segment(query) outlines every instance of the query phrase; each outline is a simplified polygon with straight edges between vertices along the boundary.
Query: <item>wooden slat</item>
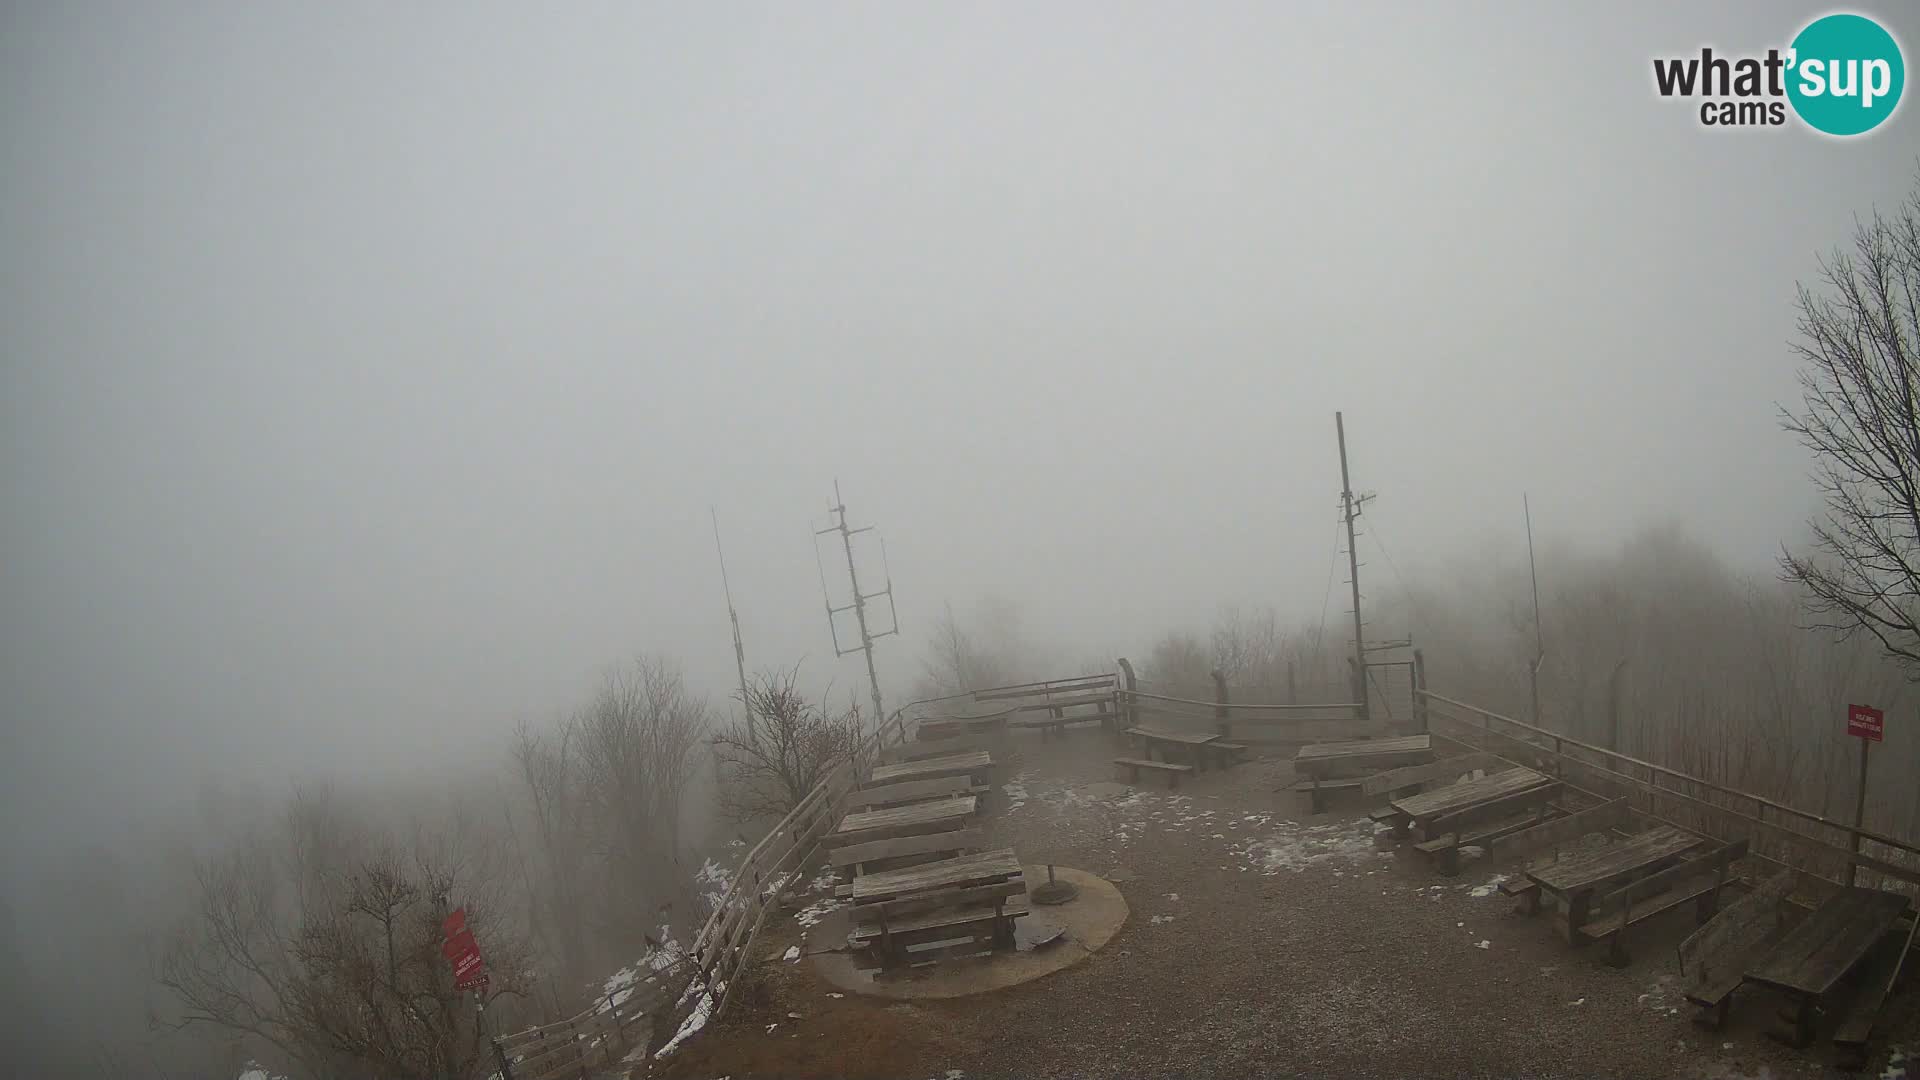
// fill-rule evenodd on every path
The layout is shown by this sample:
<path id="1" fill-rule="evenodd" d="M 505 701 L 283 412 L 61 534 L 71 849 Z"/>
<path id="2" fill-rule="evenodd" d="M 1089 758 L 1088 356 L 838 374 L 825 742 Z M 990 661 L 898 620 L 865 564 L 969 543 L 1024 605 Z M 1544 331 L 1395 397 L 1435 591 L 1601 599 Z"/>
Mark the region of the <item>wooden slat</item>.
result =
<path id="1" fill-rule="evenodd" d="M 1484 801 L 1501 797 L 1552 782 L 1545 775 L 1523 768 L 1513 768 L 1477 779 L 1463 780 L 1427 793 L 1389 800 L 1393 806 L 1417 821 L 1422 821 L 1471 806 Z"/>
<path id="2" fill-rule="evenodd" d="M 1362 786 L 1363 794 L 1371 796 L 1442 780 L 1452 780 L 1474 771 L 1510 768 L 1511 763 L 1493 754 L 1479 753 L 1441 759 L 1430 763 L 1394 769 L 1367 777 Z"/>
<path id="3" fill-rule="evenodd" d="M 986 902 L 1026 894 L 1027 887 L 1023 877 L 1012 880 L 936 891 L 867 904 L 857 904 L 848 910 L 858 923 L 882 918 L 891 919 L 931 912 L 946 907 Z"/>
<path id="4" fill-rule="evenodd" d="M 1111 692 L 1050 699 L 1023 704 L 1015 708 L 1016 712 L 1029 712 L 1042 710 L 1065 709 L 1089 705 L 1110 705 L 1114 699 Z"/>
<path id="5" fill-rule="evenodd" d="M 1920 871 L 1913 868 L 1896 865 L 1864 854 L 1854 853 L 1849 860 L 1855 865 L 1909 884 L 1920 886 Z"/>
<path id="6" fill-rule="evenodd" d="M 861 788 L 847 795 L 847 804 L 851 807 L 884 807 L 968 793 L 976 794 L 971 778 L 966 775 L 954 775 Z"/>
<path id="7" fill-rule="evenodd" d="M 946 832 L 938 832 L 851 845 L 838 848 L 830 853 L 830 862 L 835 868 L 892 858 L 946 851 L 959 852 L 976 851 L 985 847 L 985 833 L 979 829 L 962 829 Z"/>
<path id="8" fill-rule="evenodd" d="M 968 795 L 953 799 L 848 814 L 828 838 L 829 842 L 839 844 L 885 839 L 892 835 L 912 835 L 932 831 L 941 831 L 965 820 L 975 812 L 976 797 Z"/>
<path id="9" fill-rule="evenodd" d="M 867 782 L 870 787 L 888 783 L 934 778 L 947 775 L 972 775 L 991 769 L 993 762 L 991 753 L 985 750 L 974 750 L 965 752 L 945 754 L 918 760 L 882 765 L 872 770 Z"/>
<path id="10" fill-rule="evenodd" d="M 914 761 L 953 755 L 957 753 L 991 749 L 998 741 L 995 736 L 984 734 L 962 734 L 939 739 L 917 740 L 894 745 L 881 752 L 880 760 L 889 763 Z"/>
<path id="11" fill-rule="evenodd" d="M 1168 772 L 1183 773 L 1194 772 L 1194 767 L 1189 764 L 1165 762 L 1147 759 L 1124 757 L 1114 757 L 1113 763 L 1132 767 L 1154 769 Z"/>
<path id="12" fill-rule="evenodd" d="M 1602 902 L 1603 906 L 1626 906 L 1655 895 L 1680 883 L 1711 873 L 1724 873 L 1731 864 L 1748 854 L 1749 842 L 1742 839 L 1719 847 L 1709 852 L 1633 882 L 1607 895 Z"/>
<path id="13" fill-rule="evenodd" d="M 1910 902 L 1906 896 L 1863 888 L 1842 888 L 1791 931 L 1769 955 L 1747 972 L 1747 978 L 1786 990 L 1808 995 L 1824 995 L 1907 910 Z"/>
<path id="14" fill-rule="evenodd" d="M 977 702 L 1012 700 L 1041 697 L 1053 694 L 1080 693 L 1103 689 L 1110 690 L 1118 685 L 1112 675 L 1070 680 L 1062 680 L 1053 684 L 1030 684 L 1025 686 L 975 692 L 971 698 Z"/>
<path id="15" fill-rule="evenodd" d="M 1433 819 L 1427 826 L 1428 833 L 1435 838 L 1450 834 L 1456 837 L 1456 846 L 1488 839 L 1485 829 L 1468 839 L 1460 839 L 1472 828 L 1493 823 L 1511 823 L 1523 811 L 1536 811 L 1559 795 L 1560 785 L 1556 782 L 1549 782 L 1483 801 Z"/>
<path id="16" fill-rule="evenodd" d="M 1684 991 L 1688 1000 L 1704 1007 L 1717 1008 L 1736 990 L 1743 979 L 1745 968 L 1780 940 L 1789 927 L 1787 898 L 1802 875 L 1790 869 L 1777 873 L 1715 915 L 1713 919 L 1683 940 L 1678 949 L 1681 972 L 1689 979 Z"/>
<path id="17" fill-rule="evenodd" d="M 1623 797 L 1502 838 L 1494 842 L 1489 854 L 1495 858 L 1529 854 L 1568 843 L 1590 834 L 1628 825 L 1632 821 L 1629 800 Z"/>
<path id="18" fill-rule="evenodd" d="M 902 917 L 897 921 L 889 917 L 887 931 L 893 934 L 911 934 L 919 931 L 957 927 L 993 919 L 996 915 L 995 907 L 988 902 L 977 906 L 945 907 L 920 915 Z M 1016 894 L 1009 897 L 999 911 L 1000 916 L 1010 918 L 1022 917 L 1030 912 L 1028 897 Z M 863 943 L 880 938 L 881 932 L 877 918 L 873 923 L 856 927 L 849 935 L 852 940 Z"/>
<path id="19" fill-rule="evenodd" d="M 1569 853 L 1552 865 L 1529 867 L 1527 876 L 1552 892 L 1566 893 L 1578 890 L 1602 888 L 1616 880 L 1623 880 L 1650 866 L 1683 854 L 1706 843 L 1702 837 L 1670 826 L 1660 826 L 1631 837 L 1622 838 L 1604 847 Z"/>
<path id="20" fill-rule="evenodd" d="M 854 880 L 851 894 L 857 903 L 933 889 L 985 881 L 1020 873 L 1020 863 L 1012 848 L 1002 848 L 894 871 L 866 875 Z"/>
<path id="21" fill-rule="evenodd" d="M 1860 978 L 1861 988 L 1857 997 L 1849 1004 L 1849 1011 L 1831 1039 L 1835 1044 L 1847 1047 L 1859 1047 L 1866 1043 L 1878 1019 L 1883 1005 L 1898 981 L 1901 969 L 1913 944 L 1916 928 L 1920 928 L 1920 920 L 1916 920 L 1902 933 L 1897 929 L 1872 952 L 1864 963 Z"/>
<path id="22" fill-rule="evenodd" d="M 1203 745 L 1215 741 L 1222 737 L 1217 733 L 1175 732 L 1139 727 L 1131 727 L 1126 730 L 1127 735 L 1158 742 L 1173 743 L 1192 746 Z"/>
<path id="23" fill-rule="evenodd" d="M 1296 761 L 1327 757 L 1342 757 L 1353 755 L 1391 754 L 1432 750 L 1431 738 L 1428 734 L 1387 738 L 1319 743 L 1301 747 L 1294 757 Z"/>

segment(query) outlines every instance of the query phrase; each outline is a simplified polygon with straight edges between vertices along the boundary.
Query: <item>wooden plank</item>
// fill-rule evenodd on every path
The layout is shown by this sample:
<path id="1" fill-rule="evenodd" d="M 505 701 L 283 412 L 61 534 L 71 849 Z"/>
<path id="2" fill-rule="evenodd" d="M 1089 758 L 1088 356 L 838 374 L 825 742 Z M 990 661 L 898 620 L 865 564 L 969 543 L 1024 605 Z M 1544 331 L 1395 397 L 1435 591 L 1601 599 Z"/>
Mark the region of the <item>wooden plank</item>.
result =
<path id="1" fill-rule="evenodd" d="M 1746 973 L 1746 978 L 1786 991 L 1809 996 L 1825 995 L 1907 910 L 1910 903 L 1906 896 L 1858 887 L 1846 887 L 1838 891 L 1790 932 L 1768 955 Z"/>
<path id="2" fill-rule="evenodd" d="M 884 763 L 907 762 L 954 755 L 958 753 L 989 750 L 999 742 L 994 736 L 985 734 L 964 734 L 941 739 L 918 740 L 897 744 L 882 751 L 878 759 Z"/>
<path id="3" fill-rule="evenodd" d="M 831 846 L 948 830 L 957 827 L 975 812 L 976 797 L 969 795 L 947 801 L 923 803 L 848 814 L 834 831 L 824 838 L 823 842 Z"/>
<path id="4" fill-rule="evenodd" d="M 1852 864 L 1912 885 L 1920 886 L 1920 869 L 1901 866 L 1859 853 L 1854 853 L 1849 857 Z"/>
<path id="5" fill-rule="evenodd" d="M 1538 821 L 1541 809 L 1560 794 L 1561 786 L 1558 782 L 1548 782 L 1480 802 L 1435 818 L 1427 823 L 1425 830 L 1431 841 L 1453 837 L 1450 847 L 1490 841 L 1489 832 L 1497 836 L 1525 827 L 1525 820 Z"/>
<path id="6" fill-rule="evenodd" d="M 1602 902 L 1603 906 L 1627 906 L 1656 895 L 1680 883 L 1708 873 L 1724 873 L 1732 863 L 1748 855 L 1749 841 L 1743 838 L 1633 882 L 1606 895 Z"/>
<path id="7" fill-rule="evenodd" d="M 962 752 L 945 754 L 917 760 L 882 765 L 873 769 L 867 780 L 868 786 L 953 775 L 974 775 L 991 769 L 994 763 L 990 752 L 986 750 L 970 750 Z"/>
<path id="8" fill-rule="evenodd" d="M 1176 732 L 1140 727 L 1131 727 L 1126 730 L 1126 734 L 1156 742 L 1172 743 L 1193 746 L 1203 745 L 1221 739 L 1219 732 Z"/>
<path id="9" fill-rule="evenodd" d="M 852 898 L 860 902 L 933 889 L 985 881 L 1020 873 L 1020 863 L 1012 848 L 1002 848 L 894 871 L 865 875 L 853 881 Z"/>
<path id="10" fill-rule="evenodd" d="M 944 851 L 963 852 L 980 850 L 985 847 L 985 833 L 979 829 L 962 829 L 949 832 L 937 832 L 844 846 L 830 852 L 829 863 L 836 868 L 885 859 Z"/>
<path id="11" fill-rule="evenodd" d="M 934 911 L 941 908 L 993 901 L 1027 894 L 1027 887 L 1023 877 L 1012 880 L 939 890 L 920 894 L 856 905 L 848 910 L 856 921 L 861 922 L 883 918 L 890 920 Z"/>
<path id="12" fill-rule="evenodd" d="M 1110 705 L 1114 699 L 1111 692 L 1060 698 L 1049 698 L 1045 700 L 1020 705 L 1014 710 L 1020 712 L 1028 712 L 1040 710 L 1063 709 L 1092 705 Z"/>
<path id="13" fill-rule="evenodd" d="M 1488 854 L 1496 858 L 1530 854 L 1548 848 L 1554 848 L 1590 834 L 1628 825 L 1631 821 L 1631 812 L 1628 798 L 1619 798 L 1600 806 L 1577 812 L 1536 827 L 1503 837 L 1494 842 Z"/>
<path id="14" fill-rule="evenodd" d="M 996 915 L 995 907 L 990 903 L 977 906 L 946 907 L 920 915 L 903 917 L 898 921 L 888 919 L 887 930 L 893 934 L 912 934 L 918 931 L 951 928 L 994 919 Z M 999 913 L 1000 917 L 1014 918 L 1025 916 L 1030 910 L 1028 897 L 1022 893 L 1008 898 Z M 882 936 L 877 918 L 874 922 L 854 928 L 849 936 L 855 942 L 863 945 Z"/>
<path id="15" fill-rule="evenodd" d="M 1831 1039 L 1835 1044 L 1849 1050 L 1862 1049 L 1877 1022 L 1883 1005 L 1898 981 L 1903 964 L 1912 946 L 1920 920 L 1914 920 L 1902 934 L 1897 928 L 1872 952 L 1863 965 L 1860 991 L 1849 1007 L 1849 1011 Z"/>
<path id="16" fill-rule="evenodd" d="M 883 807 L 962 794 L 981 794 L 975 790 L 970 775 L 954 775 L 861 788 L 847 796 L 847 805 L 851 807 Z"/>
<path id="17" fill-rule="evenodd" d="M 1677 950 L 1682 975 L 1711 977 L 1715 968 L 1723 967 L 1725 958 L 1735 953 L 1743 953 L 1767 933 L 1783 924 L 1787 909 L 1786 900 L 1801 875 L 1798 871 L 1787 869 L 1778 872 L 1720 911 L 1715 918 L 1682 941 Z"/>
<path id="18" fill-rule="evenodd" d="M 1453 780 L 1467 773 L 1480 770 L 1508 769 L 1513 764 L 1493 754 L 1477 753 L 1450 758 L 1439 759 L 1430 763 L 1389 770 L 1366 778 L 1362 788 L 1364 795 L 1376 795 L 1441 780 Z"/>
<path id="19" fill-rule="evenodd" d="M 1111 690 L 1118 685 L 1112 675 L 1072 680 L 1062 680 L 1055 684 L 1032 684 L 1025 686 L 975 692 L 971 697 L 977 702 L 1024 699 L 1064 693 L 1083 693 L 1102 689 Z"/>
<path id="20" fill-rule="evenodd" d="M 1311 744 L 1300 748 L 1295 757 L 1296 762 L 1323 757 L 1342 757 L 1352 755 L 1394 754 L 1432 750 L 1431 738 L 1428 734 L 1365 740 L 1352 740 Z"/>
<path id="21" fill-rule="evenodd" d="M 1177 773 L 1188 773 L 1194 771 L 1194 766 L 1187 764 L 1174 763 L 1145 759 L 1125 757 L 1117 757 L 1112 759 L 1115 764 L 1123 765 L 1132 767 L 1154 769 Z"/>
<path id="22" fill-rule="evenodd" d="M 1549 892 L 1562 893 L 1602 888 L 1615 881 L 1623 880 L 1665 860 L 1681 855 L 1707 842 L 1699 836 L 1671 826 L 1660 826 L 1633 836 L 1619 839 L 1605 847 L 1569 853 L 1553 864 L 1527 868 L 1527 876 Z"/>
<path id="23" fill-rule="evenodd" d="M 1552 782 L 1547 776 L 1524 768 L 1514 768 L 1477 779 L 1464 780 L 1427 793 L 1389 800 L 1391 804 L 1419 824 L 1437 817 L 1478 803 L 1512 794 Z"/>

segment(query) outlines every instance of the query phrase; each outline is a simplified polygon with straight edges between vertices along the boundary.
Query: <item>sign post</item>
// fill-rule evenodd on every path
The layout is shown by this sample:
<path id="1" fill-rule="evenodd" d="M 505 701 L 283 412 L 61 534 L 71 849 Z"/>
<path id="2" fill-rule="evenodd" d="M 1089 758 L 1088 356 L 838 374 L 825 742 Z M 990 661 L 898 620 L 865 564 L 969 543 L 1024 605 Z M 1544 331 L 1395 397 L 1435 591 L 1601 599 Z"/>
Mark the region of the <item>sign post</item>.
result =
<path id="1" fill-rule="evenodd" d="M 443 920 L 443 935 L 442 952 L 452 968 L 455 990 L 470 990 L 474 993 L 477 1027 L 480 1034 L 489 1038 L 503 1080 L 512 1080 L 512 1073 L 504 1052 L 499 1043 L 487 1033 L 485 1018 L 485 995 L 489 980 L 475 936 L 466 923 L 466 914 L 463 906 L 454 910 Z"/>
<path id="2" fill-rule="evenodd" d="M 1864 828 L 1870 744 L 1884 740 L 1884 711 L 1870 706 L 1849 704 L 1847 719 L 1847 734 L 1860 739 L 1860 761 L 1855 819 L 1850 847 L 1853 854 L 1859 854 L 1862 842 L 1860 832 Z M 1847 870 L 1847 885 L 1855 885 L 1857 865 L 1850 860 Z"/>

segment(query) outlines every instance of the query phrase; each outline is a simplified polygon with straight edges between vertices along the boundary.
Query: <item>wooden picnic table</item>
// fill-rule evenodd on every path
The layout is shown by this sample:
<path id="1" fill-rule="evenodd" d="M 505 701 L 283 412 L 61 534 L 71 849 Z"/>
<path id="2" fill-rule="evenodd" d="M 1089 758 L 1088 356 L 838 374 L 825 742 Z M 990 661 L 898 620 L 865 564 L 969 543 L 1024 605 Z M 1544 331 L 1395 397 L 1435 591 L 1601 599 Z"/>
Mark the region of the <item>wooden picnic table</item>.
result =
<path id="1" fill-rule="evenodd" d="M 968 795 L 953 799 L 913 804 L 848 814 L 844 817 L 831 835 L 835 844 L 854 843 L 956 829 L 976 810 L 976 796 Z"/>
<path id="2" fill-rule="evenodd" d="M 1171 732 L 1137 726 L 1127 729 L 1126 734 L 1140 740 L 1144 752 L 1150 759 L 1156 751 L 1169 760 L 1169 750 L 1173 747 L 1181 747 L 1196 769 L 1205 770 L 1204 752 L 1206 746 L 1219 740 L 1221 736 L 1216 732 Z"/>
<path id="3" fill-rule="evenodd" d="M 1428 792 L 1390 800 L 1389 805 L 1409 823 L 1420 830 L 1424 840 L 1427 826 L 1436 818 L 1488 801 L 1505 797 L 1553 783 L 1550 777 L 1523 767 L 1517 767 L 1475 779 L 1462 781 Z"/>
<path id="4" fill-rule="evenodd" d="M 1745 979 L 1777 989 L 1797 999 L 1798 1004 L 1791 1042 L 1799 1048 L 1812 1041 L 1814 1004 L 1854 968 L 1909 909 L 1910 901 L 1906 896 L 1863 887 L 1842 887 L 1745 972 Z"/>
<path id="5" fill-rule="evenodd" d="M 1318 779 L 1331 778 L 1337 773 L 1373 773 L 1403 765 L 1422 763 L 1434 757 L 1429 734 L 1399 737 L 1313 744 L 1301 747 L 1294 757 L 1295 772 Z"/>
<path id="6" fill-rule="evenodd" d="M 1669 825 L 1662 825 L 1599 847 L 1582 849 L 1564 855 L 1549 865 L 1529 867 L 1525 874 L 1543 893 L 1558 896 L 1567 912 L 1567 939 L 1574 942 L 1579 928 L 1588 922 L 1593 898 L 1603 888 L 1642 876 L 1706 843 L 1704 838 Z"/>
<path id="7" fill-rule="evenodd" d="M 900 898 L 941 889 L 970 886 L 1000 881 L 1021 874 L 1021 866 L 1013 848 L 1004 848 L 944 860 L 903 869 L 865 875 L 854 880 L 850 898 L 857 904 Z"/>
<path id="8" fill-rule="evenodd" d="M 868 785 L 873 786 L 900 781 L 906 781 L 975 774 L 991 768 L 993 764 L 991 753 L 985 750 L 970 751 L 876 767 L 869 776 Z"/>

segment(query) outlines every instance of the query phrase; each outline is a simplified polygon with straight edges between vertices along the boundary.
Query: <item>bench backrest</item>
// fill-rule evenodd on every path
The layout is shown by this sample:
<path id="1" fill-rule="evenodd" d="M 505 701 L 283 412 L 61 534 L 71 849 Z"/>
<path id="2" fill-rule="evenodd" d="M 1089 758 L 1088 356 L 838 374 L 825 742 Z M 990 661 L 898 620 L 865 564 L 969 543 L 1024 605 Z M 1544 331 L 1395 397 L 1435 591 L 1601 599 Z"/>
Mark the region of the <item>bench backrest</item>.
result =
<path id="1" fill-rule="evenodd" d="M 894 919 L 936 910 L 945 907 L 984 902 L 1002 903 L 1008 898 L 1026 894 L 1027 887 L 1023 877 L 1016 877 L 1008 881 L 990 884 L 944 889 L 879 903 L 857 904 L 851 910 L 856 921 L 869 922 L 879 919 Z"/>
<path id="2" fill-rule="evenodd" d="M 1697 980 L 1721 977 L 1723 967 L 1744 966 L 1750 948 L 1776 931 L 1787 914 L 1786 899 L 1802 875 L 1789 867 L 1762 882 L 1740 899 L 1722 909 L 1714 918 L 1688 936 L 1678 947 L 1681 972 Z"/>
<path id="3" fill-rule="evenodd" d="M 833 850 L 829 854 L 830 864 L 835 868 L 900 857 L 939 853 L 961 854 L 985 849 L 985 832 L 976 828 L 965 829 L 847 845 Z"/>
<path id="4" fill-rule="evenodd" d="M 1603 905 L 1619 907 L 1625 917 L 1635 903 L 1658 894 L 1681 882 L 1695 879 L 1711 873 L 1723 883 L 1732 863 L 1748 854 L 1749 841 L 1744 838 L 1721 846 L 1700 857 L 1686 861 L 1615 890 L 1602 901 Z"/>
<path id="5" fill-rule="evenodd" d="M 907 781 L 860 789 L 849 794 L 847 800 L 848 807 L 880 807 L 970 792 L 973 786 L 971 778 L 965 774 L 921 780 Z"/>
<path id="6" fill-rule="evenodd" d="M 1512 766 L 1511 763 L 1491 753 L 1475 753 L 1379 773 L 1365 779 L 1362 785 L 1363 794 L 1371 796 L 1438 780 L 1452 780 L 1476 770 L 1494 771 Z"/>
<path id="7" fill-rule="evenodd" d="M 1495 798 L 1436 818 L 1428 828 L 1429 835 L 1438 836 L 1448 833 L 1458 834 L 1468 827 L 1502 820 L 1516 815 L 1528 809 L 1541 807 L 1560 794 L 1561 786 L 1559 782 L 1550 780 L 1537 786 Z"/>
<path id="8" fill-rule="evenodd" d="M 1544 850 L 1553 849 L 1591 833 L 1629 825 L 1631 812 L 1627 798 L 1622 798 L 1495 840 L 1488 854 L 1497 857 L 1532 854 Z"/>
<path id="9" fill-rule="evenodd" d="M 983 733 L 971 733 L 936 739 L 914 740 L 886 747 L 879 755 L 881 763 L 890 764 L 974 750 L 993 749 L 996 744 L 994 736 Z"/>

